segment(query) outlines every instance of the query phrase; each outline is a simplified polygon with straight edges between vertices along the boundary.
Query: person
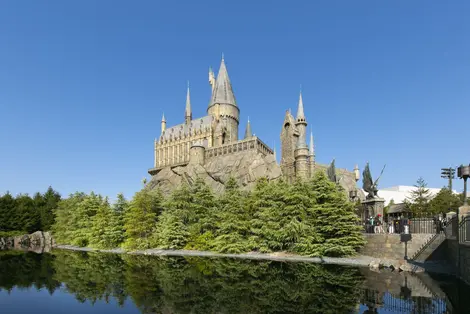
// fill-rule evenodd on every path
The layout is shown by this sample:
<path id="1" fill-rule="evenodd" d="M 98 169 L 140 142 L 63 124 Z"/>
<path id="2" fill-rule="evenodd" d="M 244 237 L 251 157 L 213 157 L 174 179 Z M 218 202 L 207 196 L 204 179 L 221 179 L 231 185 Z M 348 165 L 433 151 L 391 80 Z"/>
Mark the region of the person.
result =
<path id="1" fill-rule="evenodd" d="M 377 218 L 378 232 L 381 233 L 385 233 L 383 227 L 383 221 L 381 215 L 382 214 L 378 214 Z"/>
<path id="2" fill-rule="evenodd" d="M 371 215 L 369 219 L 370 223 L 370 233 L 375 233 L 375 223 L 373 215 L 372 217 Z"/>

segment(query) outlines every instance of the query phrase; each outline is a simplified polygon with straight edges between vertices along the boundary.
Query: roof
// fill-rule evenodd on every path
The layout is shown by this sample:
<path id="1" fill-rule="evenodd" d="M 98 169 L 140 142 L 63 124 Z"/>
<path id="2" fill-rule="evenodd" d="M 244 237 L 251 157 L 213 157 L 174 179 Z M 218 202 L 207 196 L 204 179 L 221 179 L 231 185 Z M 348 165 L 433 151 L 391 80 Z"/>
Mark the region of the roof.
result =
<path id="1" fill-rule="evenodd" d="M 409 211 L 404 203 L 401 203 L 397 204 L 392 204 L 389 209 L 388 208 L 387 214 L 392 214 L 396 213 L 409 212 Z"/>
<path id="2" fill-rule="evenodd" d="M 209 104 L 209 108 L 215 104 L 230 104 L 234 106 L 237 106 L 231 83 L 228 74 L 223 57 L 221 63 L 219 70 L 212 95 L 211 100 Z"/>
<path id="3" fill-rule="evenodd" d="M 205 116 L 203 117 L 191 120 L 189 126 L 184 123 L 176 125 L 166 129 L 163 133 L 161 137 L 162 138 L 168 140 L 172 136 L 176 136 L 185 135 L 189 134 L 189 131 L 193 129 L 204 129 L 207 127 L 211 127 L 212 121 L 212 116 Z"/>

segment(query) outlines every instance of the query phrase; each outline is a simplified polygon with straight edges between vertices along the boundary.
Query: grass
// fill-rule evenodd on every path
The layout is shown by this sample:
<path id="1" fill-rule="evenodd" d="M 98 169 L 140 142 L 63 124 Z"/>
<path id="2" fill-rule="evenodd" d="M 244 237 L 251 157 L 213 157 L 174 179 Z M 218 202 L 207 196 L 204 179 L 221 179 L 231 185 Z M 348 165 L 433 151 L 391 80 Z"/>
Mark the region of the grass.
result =
<path id="1" fill-rule="evenodd" d="M 28 233 L 24 231 L 0 231 L 0 237 L 12 237 L 21 235 L 26 234 Z"/>

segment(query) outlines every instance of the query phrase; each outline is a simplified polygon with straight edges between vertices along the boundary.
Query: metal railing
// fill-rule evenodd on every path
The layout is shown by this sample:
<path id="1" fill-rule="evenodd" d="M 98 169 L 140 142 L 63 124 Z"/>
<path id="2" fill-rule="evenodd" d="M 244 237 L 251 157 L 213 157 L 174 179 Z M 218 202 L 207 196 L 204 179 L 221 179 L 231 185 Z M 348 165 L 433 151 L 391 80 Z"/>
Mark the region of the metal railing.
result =
<path id="1" fill-rule="evenodd" d="M 459 238 L 459 242 L 461 243 L 465 243 L 470 244 L 470 217 L 468 216 L 464 217 L 463 217 L 462 221 L 459 224 L 458 228 Z"/>

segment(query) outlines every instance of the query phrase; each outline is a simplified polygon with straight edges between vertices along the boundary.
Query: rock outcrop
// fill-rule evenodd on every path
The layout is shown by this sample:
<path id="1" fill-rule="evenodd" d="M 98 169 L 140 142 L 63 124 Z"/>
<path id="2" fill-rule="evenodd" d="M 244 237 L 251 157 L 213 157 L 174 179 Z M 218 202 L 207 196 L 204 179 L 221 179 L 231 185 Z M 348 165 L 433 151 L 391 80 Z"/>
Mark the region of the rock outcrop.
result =
<path id="1" fill-rule="evenodd" d="M 216 193 L 220 193 L 224 191 L 224 185 L 232 175 L 244 190 L 250 190 L 254 187 L 256 180 L 262 177 L 266 177 L 270 180 L 275 180 L 281 177 L 281 170 L 273 155 L 262 156 L 262 154 L 252 151 L 247 151 L 219 157 L 209 160 L 202 166 L 198 164 L 190 164 L 183 166 L 173 168 L 167 167 L 162 170 L 150 180 L 146 187 L 150 189 L 159 188 L 165 194 L 169 193 L 184 182 L 191 184 L 199 177 L 203 179 L 212 189 Z"/>
<path id="2" fill-rule="evenodd" d="M 11 237 L 0 238 L 0 250 L 14 249 L 18 250 L 33 251 L 39 253 L 46 252 L 50 250 L 55 243 L 50 233 L 48 232 L 37 231 L 33 233 L 28 235 L 23 235 Z"/>

